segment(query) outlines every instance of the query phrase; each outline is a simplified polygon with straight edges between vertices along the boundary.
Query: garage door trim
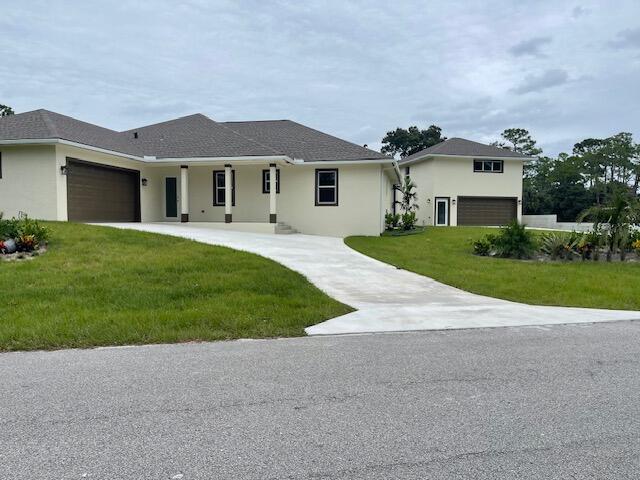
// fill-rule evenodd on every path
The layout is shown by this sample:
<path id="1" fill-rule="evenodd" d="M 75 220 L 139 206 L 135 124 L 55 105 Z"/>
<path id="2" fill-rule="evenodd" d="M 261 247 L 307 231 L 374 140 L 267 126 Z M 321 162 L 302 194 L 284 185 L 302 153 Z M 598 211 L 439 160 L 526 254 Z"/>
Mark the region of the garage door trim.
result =
<path id="1" fill-rule="evenodd" d="M 140 182 L 141 175 L 139 170 L 116 166 L 83 160 L 73 157 L 66 157 L 66 163 L 67 167 L 71 163 L 81 164 L 105 169 L 125 172 L 133 175 L 136 180 L 135 184 L 134 205 L 134 222 L 141 222 Z M 69 209 L 69 189 L 67 186 L 67 213 Z"/>

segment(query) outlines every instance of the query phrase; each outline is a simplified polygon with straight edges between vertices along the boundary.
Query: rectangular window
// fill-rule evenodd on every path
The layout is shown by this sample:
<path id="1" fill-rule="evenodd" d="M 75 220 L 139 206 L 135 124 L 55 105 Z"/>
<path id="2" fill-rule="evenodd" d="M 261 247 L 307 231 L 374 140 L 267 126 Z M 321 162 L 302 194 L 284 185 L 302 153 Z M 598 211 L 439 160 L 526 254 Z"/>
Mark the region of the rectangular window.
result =
<path id="1" fill-rule="evenodd" d="M 270 192 L 270 170 L 262 170 L 262 192 L 266 194 Z M 280 193 L 280 170 L 276 168 L 276 193 Z"/>
<path id="2" fill-rule="evenodd" d="M 491 173 L 503 173 L 503 160 L 474 160 L 473 164 L 474 168 L 474 172 Z"/>
<path id="3" fill-rule="evenodd" d="M 316 169 L 316 179 L 315 206 L 338 206 L 338 169 Z"/>
<path id="4" fill-rule="evenodd" d="M 225 170 L 217 170 L 213 172 L 213 206 L 225 206 Z M 232 178 L 232 183 L 231 187 L 232 191 L 232 205 L 235 206 L 235 170 L 232 170 L 231 174 Z"/>

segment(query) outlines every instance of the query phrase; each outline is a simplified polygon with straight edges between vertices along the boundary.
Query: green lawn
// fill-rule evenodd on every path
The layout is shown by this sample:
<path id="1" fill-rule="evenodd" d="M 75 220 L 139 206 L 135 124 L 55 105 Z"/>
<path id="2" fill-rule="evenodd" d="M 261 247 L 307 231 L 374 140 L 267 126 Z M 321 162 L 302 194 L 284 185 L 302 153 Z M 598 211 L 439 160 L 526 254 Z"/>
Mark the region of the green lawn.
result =
<path id="1" fill-rule="evenodd" d="M 350 308 L 332 299 L 310 284 L 303 276 L 272 261 L 256 255 L 161 235 L 68 223 L 49 223 L 52 232 L 49 252 L 33 260 L 18 262 L 0 262 L 0 350 L 20 350 L 228 339 L 250 337 L 254 338 L 304 335 L 304 327 L 350 312 Z"/>
<path id="2" fill-rule="evenodd" d="M 576 261 L 570 262 L 544 263 L 537 261 L 524 261 L 476 256 L 472 254 L 471 242 L 490 232 L 495 233 L 496 229 L 466 227 L 429 228 L 422 234 L 400 237 L 349 237 L 344 241 L 351 247 L 365 254 L 385 262 L 435 279 L 441 282 L 475 293 L 531 304 L 572 306 L 640 310 L 640 264 L 600 263 Z"/>

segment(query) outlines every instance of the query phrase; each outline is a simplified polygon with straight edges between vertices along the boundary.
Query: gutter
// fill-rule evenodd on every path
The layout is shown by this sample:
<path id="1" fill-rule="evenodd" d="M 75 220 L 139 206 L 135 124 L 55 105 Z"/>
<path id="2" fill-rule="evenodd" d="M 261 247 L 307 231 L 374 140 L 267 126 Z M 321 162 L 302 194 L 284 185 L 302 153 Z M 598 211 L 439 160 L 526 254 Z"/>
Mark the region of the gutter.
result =
<path id="1" fill-rule="evenodd" d="M 301 159 L 294 159 L 292 163 L 295 165 L 343 165 L 378 164 L 390 164 L 394 163 L 394 159 L 383 159 L 361 160 L 342 160 L 320 161 L 305 161 Z"/>

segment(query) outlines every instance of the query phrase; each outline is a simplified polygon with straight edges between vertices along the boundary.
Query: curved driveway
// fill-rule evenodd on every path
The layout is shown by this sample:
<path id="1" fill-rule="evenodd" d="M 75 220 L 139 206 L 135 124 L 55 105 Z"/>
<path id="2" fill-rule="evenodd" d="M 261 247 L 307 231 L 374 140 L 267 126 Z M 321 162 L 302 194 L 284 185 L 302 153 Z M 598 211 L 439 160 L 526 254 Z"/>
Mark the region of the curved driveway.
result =
<path id="1" fill-rule="evenodd" d="M 640 319 L 640 312 L 528 305 L 472 294 L 438 282 L 427 277 L 394 267 L 361 254 L 346 246 L 341 238 L 304 235 L 273 235 L 221 230 L 206 224 L 124 223 L 105 225 L 189 238 L 204 243 L 224 246 L 255 253 L 274 260 L 302 274 L 330 296 L 358 310 L 307 328 L 307 333 L 311 335 L 470 328 L 615 321 Z"/>

